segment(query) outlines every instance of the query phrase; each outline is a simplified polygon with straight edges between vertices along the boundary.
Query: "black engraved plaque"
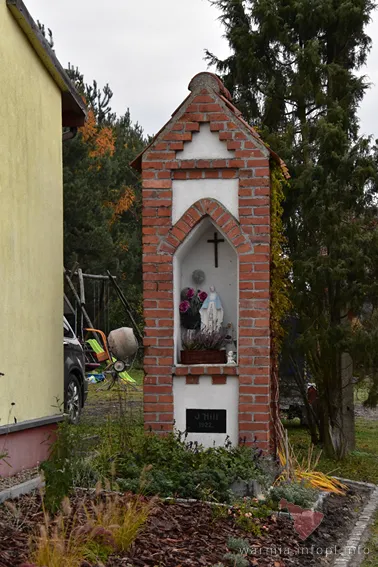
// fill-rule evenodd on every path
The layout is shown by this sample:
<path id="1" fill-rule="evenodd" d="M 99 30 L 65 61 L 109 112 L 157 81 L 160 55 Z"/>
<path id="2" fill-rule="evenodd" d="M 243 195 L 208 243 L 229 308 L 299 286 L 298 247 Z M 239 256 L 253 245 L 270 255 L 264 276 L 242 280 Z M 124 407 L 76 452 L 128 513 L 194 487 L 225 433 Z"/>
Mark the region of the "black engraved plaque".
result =
<path id="1" fill-rule="evenodd" d="M 227 431 L 226 420 L 227 410 L 217 409 L 186 409 L 186 431 L 189 433 L 226 433 Z"/>

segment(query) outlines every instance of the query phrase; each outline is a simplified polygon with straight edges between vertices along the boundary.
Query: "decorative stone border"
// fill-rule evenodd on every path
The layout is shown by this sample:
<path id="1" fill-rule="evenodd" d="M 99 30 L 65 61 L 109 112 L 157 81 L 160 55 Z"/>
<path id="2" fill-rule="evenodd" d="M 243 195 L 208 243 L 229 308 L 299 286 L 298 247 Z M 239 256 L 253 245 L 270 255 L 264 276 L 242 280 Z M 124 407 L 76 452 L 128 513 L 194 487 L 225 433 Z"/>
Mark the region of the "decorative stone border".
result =
<path id="1" fill-rule="evenodd" d="M 358 567 L 366 556 L 362 552 L 357 552 L 358 548 L 362 548 L 368 539 L 370 534 L 370 527 L 373 521 L 375 512 L 378 510 L 378 486 L 370 483 L 349 480 L 337 477 L 334 477 L 338 480 L 351 486 L 369 488 L 373 491 L 368 501 L 359 517 L 357 522 L 354 527 L 351 534 L 345 544 L 343 552 L 337 556 L 332 567 Z"/>
<path id="2" fill-rule="evenodd" d="M 44 486 L 44 482 L 40 476 L 34 478 L 22 483 L 8 488 L 0 492 L 0 504 L 9 499 L 14 499 L 18 497 L 31 492 L 36 489 L 40 488 Z"/>

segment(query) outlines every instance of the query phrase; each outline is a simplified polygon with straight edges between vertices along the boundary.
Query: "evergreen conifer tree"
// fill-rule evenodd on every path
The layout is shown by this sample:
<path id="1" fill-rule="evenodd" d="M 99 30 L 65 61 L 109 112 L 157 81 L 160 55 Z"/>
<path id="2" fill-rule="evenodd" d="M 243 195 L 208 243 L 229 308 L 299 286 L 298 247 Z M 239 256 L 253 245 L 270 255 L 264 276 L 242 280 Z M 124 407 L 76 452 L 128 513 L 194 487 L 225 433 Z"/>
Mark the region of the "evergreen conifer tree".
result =
<path id="1" fill-rule="evenodd" d="M 293 266 L 293 311 L 299 322 L 300 334 L 295 348 L 304 352 L 310 377 L 317 383 L 320 400 L 319 424 L 320 436 L 328 453 L 342 458 L 354 445 L 354 435 L 352 369 L 350 355 L 356 354 L 357 332 L 351 322 L 368 300 L 374 304 L 376 289 L 374 263 L 377 256 L 376 208 L 374 202 L 377 169 L 372 156 L 369 141 L 358 137 L 358 106 L 368 85 L 365 77 L 358 72 L 365 62 L 371 43 L 365 31 L 375 5 L 369 0 L 214 0 L 220 11 L 232 54 L 224 61 L 207 51 L 208 60 L 222 76 L 246 118 L 261 129 L 263 135 L 288 164 L 292 178 L 286 195 L 285 212 L 285 225 L 289 253 Z"/>

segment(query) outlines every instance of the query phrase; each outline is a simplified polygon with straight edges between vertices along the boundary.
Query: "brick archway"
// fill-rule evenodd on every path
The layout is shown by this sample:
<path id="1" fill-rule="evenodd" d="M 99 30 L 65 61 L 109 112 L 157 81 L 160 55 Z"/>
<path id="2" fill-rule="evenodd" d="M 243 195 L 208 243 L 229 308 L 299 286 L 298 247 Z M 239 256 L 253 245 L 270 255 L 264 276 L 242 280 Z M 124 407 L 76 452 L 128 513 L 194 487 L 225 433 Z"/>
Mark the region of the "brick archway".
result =
<path id="1" fill-rule="evenodd" d="M 161 243 L 158 250 L 159 253 L 167 253 L 173 255 L 177 249 L 185 240 L 190 233 L 205 217 L 209 217 L 214 223 L 227 237 L 236 250 L 239 256 L 244 254 L 252 253 L 252 247 L 250 242 L 243 233 L 240 224 L 234 216 L 230 214 L 227 210 L 221 203 L 214 199 L 205 198 L 199 200 L 189 208 L 169 231 L 168 235 Z M 250 263 L 250 258 L 246 260 Z M 240 259 L 242 262 L 242 255 Z"/>

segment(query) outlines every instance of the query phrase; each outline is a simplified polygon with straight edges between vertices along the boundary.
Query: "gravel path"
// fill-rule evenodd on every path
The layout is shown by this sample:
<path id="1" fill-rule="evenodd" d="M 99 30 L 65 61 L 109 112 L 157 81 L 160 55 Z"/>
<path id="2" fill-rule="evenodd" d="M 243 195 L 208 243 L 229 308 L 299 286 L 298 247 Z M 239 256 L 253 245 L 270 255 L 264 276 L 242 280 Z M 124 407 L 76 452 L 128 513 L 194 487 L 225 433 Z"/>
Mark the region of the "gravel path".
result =
<path id="1" fill-rule="evenodd" d="M 0 477 L 0 492 L 7 489 L 27 481 L 38 476 L 39 476 L 38 467 L 34 467 L 34 468 L 22 471 L 14 476 L 8 477 Z"/>
<path id="2" fill-rule="evenodd" d="M 357 403 L 355 406 L 355 415 L 356 417 L 365 419 L 373 421 L 378 421 L 378 407 L 376 408 L 367 408 L 362 405 L 363 404 Z"/>

